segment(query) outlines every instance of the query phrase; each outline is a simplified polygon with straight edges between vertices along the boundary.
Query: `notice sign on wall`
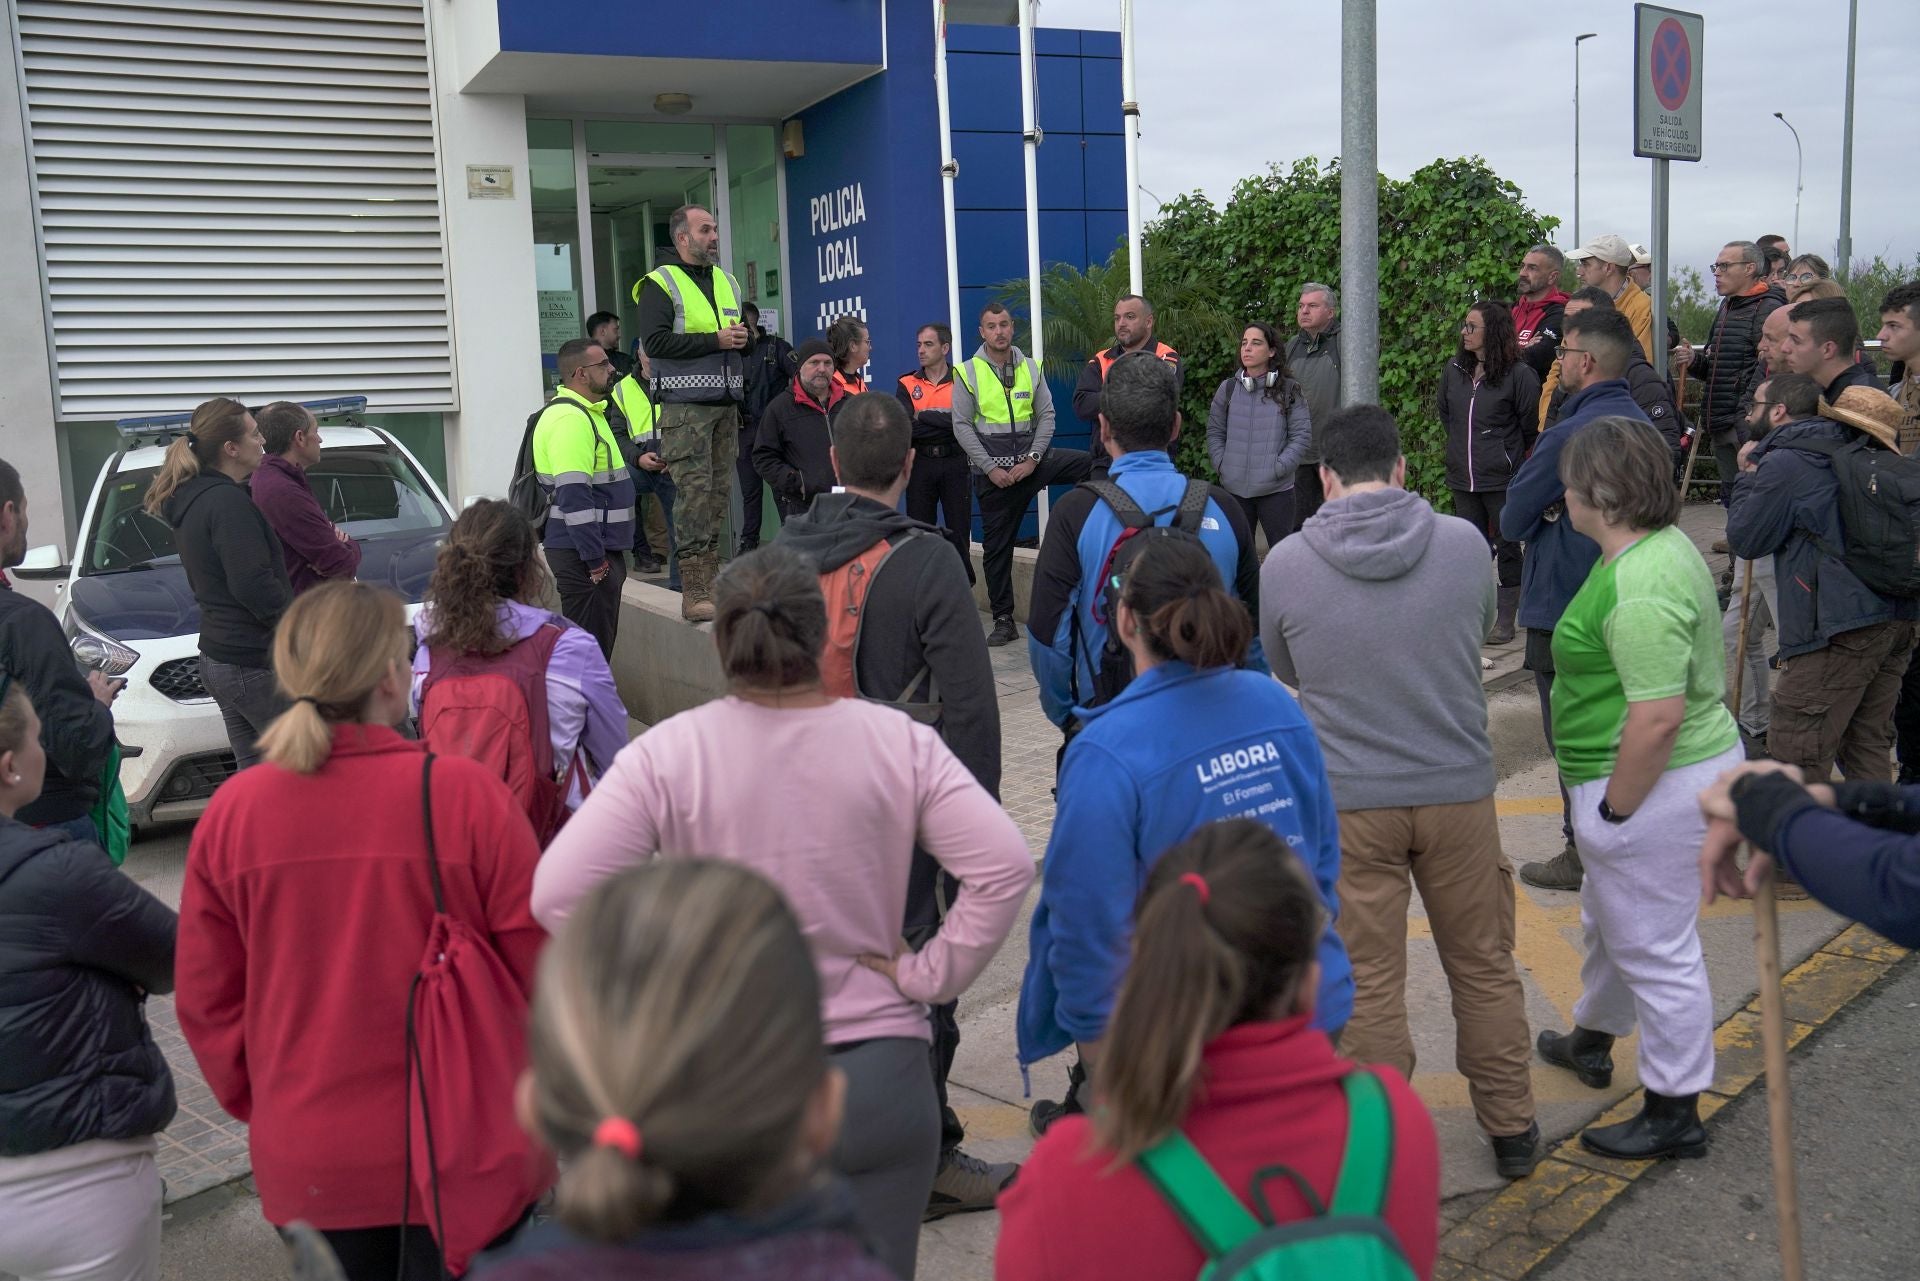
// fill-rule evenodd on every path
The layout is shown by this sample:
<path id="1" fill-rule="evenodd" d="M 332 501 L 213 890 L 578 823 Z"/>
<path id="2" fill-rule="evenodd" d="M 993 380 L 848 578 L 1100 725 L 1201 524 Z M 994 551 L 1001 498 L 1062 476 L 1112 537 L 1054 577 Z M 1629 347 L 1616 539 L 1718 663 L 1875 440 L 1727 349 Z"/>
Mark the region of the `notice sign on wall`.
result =
<path id="1" fill-rule="evenodd" d="M 1668 9 L 1648 4 L 1636 4 L 1635 145 L 1635 156 L 1698 162 L 1702 157 L 1702 131 L 1704 19 L 1701 15 Z"/>
<path id="2" fill-rule="evenodd" d="M 540 344 L 543 355 L 556 353 L 560 346 L 571 339 L 584 336 L 577 293 L 571 290 L 539 290 L 538 295 Z"/>

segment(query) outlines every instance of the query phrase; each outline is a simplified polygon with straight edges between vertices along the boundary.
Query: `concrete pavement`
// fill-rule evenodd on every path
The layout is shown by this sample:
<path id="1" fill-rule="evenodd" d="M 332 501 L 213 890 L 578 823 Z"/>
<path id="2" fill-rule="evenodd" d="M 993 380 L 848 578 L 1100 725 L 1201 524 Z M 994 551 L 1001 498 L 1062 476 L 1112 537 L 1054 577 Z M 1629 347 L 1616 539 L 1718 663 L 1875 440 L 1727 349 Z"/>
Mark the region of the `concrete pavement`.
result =
<path id="1" fill-rule="evenodd" d="M 1408 999 L 1419 1064 L 1413 1082 L 1434 1112 L 1443 1154 L 1443 1227 L 1465 1220 L 1505 1186 L 1492 1172 L 1489 1151 L 1467 1107 L 1465 1081 L 1452 1070 L 1452 1032 L 1445 983 L 1416 895 L 1410 925 Z M 1012 1022 L 1025 955 L 1025 916 L 1000 955 L 961 1003 L 963 1039 L 953 1075 L 953 1100 L 969 1127 L 968 1151 L 995 1160 L 1019 1160 L 1030 1148 L 1022 1081 L 1014 1061 Z M 1489 652 L 1489 713 L 1500 783 L 1498 798 L 1504 851 L 1515 864 L 1551 856 L 1561 846 L 1555 774 L 1542 741 L 1532 681 L 1517 669 L 1519 643 Z M 166 1276 L 212 1280 L 283 1276 L 276 1243 L 243 1182 L 176 1203 L 165 1239 Z M 1038 711 L 1024 641 L 992 652 L 1003 712 L 1004 802 L 1038 855 L 1043 854 L 1052 819 L 1051 787 L 1058 733 Z M 1566 1027 L 1577 991 L 1581 951 L 1577 896 L 1520 888 L 1517 946 L 1534 1027 Z M 1543 1132 L 1549 1142 L 1571 1134 L 1636 1088 L 1632 1039 L 1617 1047 L 1615 1084 L 1609 1092 L 1589 1092 L 1560 1072 L 1537 1067 L 1533 1076 Z M 1754 985 L 1746 908 L 1724 904 L 1708 913 L 1701 926 L 1720 1019 L 1733 1015 L 1750 999 Z M 921 1276 L 938 1280 L 989 1277 L 997 1217 L 978 1213 L 927 1226 L 923 1238 Z M 127 869 L 161 896 L 176 902 L 188 830 L 180 827 L 144 835 Z M 1809 903 L 1783 905 L 1783 944 L 1790 967 L 1833 937 L 1841 922 Z M 1065 1083 L 1064 1058 L 1034 1065 L 1031 1097 L 1058 1097 Z M 223 1147 L 219 1173 L 229 1180 L 245 1176 L 246 1160 Z M 1688 531 L 1703 544 L 1718 521 L 1689 509 Z M 172 1054 L 184 1090 L 198 1082 L 189 1056 Z M 154 1002 L 155 1023 L 165 1027 L 167 1002 Z"/>
<path id="2" fill-rule="evenodd" d="M 1914 1120 L 1911 1104 L 1920 1085 L 1920 964 L 1909 955 L 1881 984 L 1852 1002 L 1793 1055 L 1790 1073 L 1806 1276 L 1856 1281 L 1913 1277 L 1920 1269 L 1920 1218 L 1913 1213 Z M 1762 1083 L 1723 1109 L 1710 1123 L 1712 1148 L 1707 1160 L 1664 1163 L 1638 1180 L 1580 1236 L 1533 1275 L 1545 1281 L 1589 1281 L 1593 1278 L 1688 1278 L 1692 1281 L 1769 1281 L 1782 1275 L 1778 1253 L 1767 1091 Z"/>

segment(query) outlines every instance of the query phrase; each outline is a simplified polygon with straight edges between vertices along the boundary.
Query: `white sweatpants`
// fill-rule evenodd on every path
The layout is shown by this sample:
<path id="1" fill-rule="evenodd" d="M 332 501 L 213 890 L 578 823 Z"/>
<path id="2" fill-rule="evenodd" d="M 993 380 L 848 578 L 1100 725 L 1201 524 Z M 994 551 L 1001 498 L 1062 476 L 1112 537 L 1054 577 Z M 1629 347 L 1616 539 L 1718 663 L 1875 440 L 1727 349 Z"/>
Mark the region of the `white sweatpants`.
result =
<path id="1" fill-rule="evenodd" d="M 1586 954 L 1581 973 L 1583 992 L 1573 1011 L 1577 1026 L 1622 1037 L 1640 1028 L 1639 1076 L 1648 1090 L 1672 1096 L 1695 1094 L 1709 1087 L 1714 1075 L 1713 1006 L 1697 925 L 1700 899 L 1698 857 L 1706 829 L 1697 802 L 1698 793 L 1744 758 L 1738 747 L 1704 762 L 1666 771 L 1630 819 L 1620 824 L 1606 823 L 1597 814 L 1607 779 L 1578 784 L 1571 793 L 1575 837 L 1585 871 L 1580 897 Z"/>
<path id="2" fill-rule="evenodd" d="M 128 1141 L 97 1140 L 26 1157 L 0 1158 L 0 1272 L 12 1272 L 25 1281 L 158 1281 L 163 1185 L 155 1164 L 155 1139 Z"/>

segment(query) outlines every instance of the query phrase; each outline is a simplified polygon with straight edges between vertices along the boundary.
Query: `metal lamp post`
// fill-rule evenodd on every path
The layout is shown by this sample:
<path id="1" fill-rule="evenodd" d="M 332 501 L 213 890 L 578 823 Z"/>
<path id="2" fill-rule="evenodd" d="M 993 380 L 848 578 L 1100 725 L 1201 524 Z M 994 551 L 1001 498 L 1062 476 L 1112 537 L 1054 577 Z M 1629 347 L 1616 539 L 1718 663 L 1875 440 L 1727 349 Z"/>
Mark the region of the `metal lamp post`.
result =
<path id="1" fill-rule="evenodd" d="M 1576 245 L 1584 244 L 1580 230 L 1580 45 L 1587 39 L 1594 38 L 1599 33 L 1584 33 L 1575 37 L 1574 133 L 1574 192 L 1573 223 L 1574 241 Z"/>
<path id="2" fill-rule="evenodd" d="M 1797 251 L 1802 249 L 1800 238 L 1801 195 L 1803 188 L 1803 151 L 1800 137 L 1794 127 L 1782 112 L 1776 111 L 1773 116 L 1782 122 L 1792 133 L 1796 146 L 1796 188 L 1793 244 Z"/>

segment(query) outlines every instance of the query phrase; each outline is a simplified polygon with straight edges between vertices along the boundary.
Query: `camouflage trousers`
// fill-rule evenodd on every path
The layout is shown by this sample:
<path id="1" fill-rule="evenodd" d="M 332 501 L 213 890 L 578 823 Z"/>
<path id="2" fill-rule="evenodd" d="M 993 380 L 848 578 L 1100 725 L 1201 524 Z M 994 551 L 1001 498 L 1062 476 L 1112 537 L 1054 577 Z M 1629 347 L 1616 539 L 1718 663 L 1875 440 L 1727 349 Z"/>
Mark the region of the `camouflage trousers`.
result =
<path id="1" fill-rule="evenodd" d="M 676 529 L 678 553 L 683 563 L 694 557 L 719 557 L 721 529 L 728 512 L 739 434 L 738 406 L 730 404 L 667 403 L 660 410 L 662 454 L 677 491 L 673 517 Z"/>

